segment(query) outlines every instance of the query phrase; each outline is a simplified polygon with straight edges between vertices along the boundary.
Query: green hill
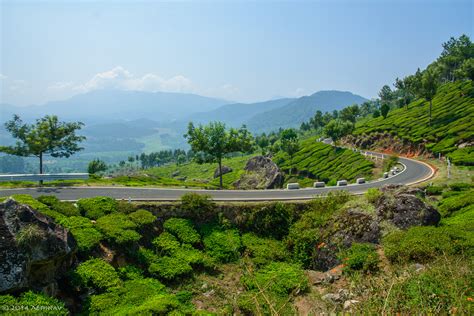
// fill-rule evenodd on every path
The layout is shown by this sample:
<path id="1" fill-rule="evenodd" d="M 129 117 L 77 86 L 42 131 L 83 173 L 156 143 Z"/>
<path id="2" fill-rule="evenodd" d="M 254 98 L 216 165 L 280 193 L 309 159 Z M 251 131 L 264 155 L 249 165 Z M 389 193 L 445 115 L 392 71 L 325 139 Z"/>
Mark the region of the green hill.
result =
<path id="1" fill-rule="evenodd" d="M 278 164 L 280 168 L 288 172 L 291 166 L 297 169 L 298 175 L 311 179 L 317 179 L 332 184 L 341 179 L 352 181 L 359 177 L 371 178 L 374 163 L 367 160 L 360 154 L 347 149 L 335 148 L 331 146 L 317 141 L 315 136 L 300 142 L 300 148 L 291 161 L 288 155 L 281 152 L 276 155 L 273 160 Z"/>
<path id="2" fill-rule="evenodd" d="M 428 108 L 428 102 L 420 99 L 409 104 L 408 109 L 402 108 L 390 111 L 386 120 L 382 117 L 366 119 L 357 123 L 353 135 L 359 138 L 376 133 L 385 132 L 395 135 L 408 145 L 421 145 L 431 153 L 448 155 L 455 164 L 474 165 L 474 151 L 472 146 L 474 139 L 474 86 L 472 81 L 461 81 L 463 82 L 448 83 L 440 87 L 437 94 L 433 100 L 432 117 L 432 126 L 429 125 Z"/>

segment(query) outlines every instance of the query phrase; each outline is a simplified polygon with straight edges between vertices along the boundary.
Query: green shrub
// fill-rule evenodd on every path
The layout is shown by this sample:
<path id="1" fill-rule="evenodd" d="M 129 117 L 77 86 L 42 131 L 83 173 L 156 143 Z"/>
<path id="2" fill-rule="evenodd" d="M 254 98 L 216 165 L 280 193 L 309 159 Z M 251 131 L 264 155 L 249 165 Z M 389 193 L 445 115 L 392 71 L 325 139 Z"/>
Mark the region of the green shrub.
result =
<path id="1" fill-rule="evenodd" d="M 134 230 L 137 225 L 132 221 L 124 214 L 120 213 L 114 213 L 99 218 L 96 223 L 98 229 L 106 236 L 108 240 L 112 241 L 118 244 L 123 244 L 127 243 L 136 242 L 141 238 L 140 234 Z"/>
<path id="2" fill-rule="evenodd" d="M 78 278 L 78 280 L 82 286 L 96 288 L 96 289 L 105 290 L 120 285 L 120 280 L 118 274 L 112 266 L 108 263 L 102 259 L 94 258 L 95 259 L 90 259 L 80 264 L 75 271 L 75 274 Z"/>
<path id="3" fill-rule="evenodd" d="M 454 191 L 464 191 L 468 190 L 473 187 L 473 185 L 468 183 L 454 183 L 449 185 L 449 188 Z"/>
<path id="4" fill-rule="evenodd" d="M 129 214 L 129 218 L 139 227 L 151 224 L 155 222 L 157 218 L 150 212 L 146 210 L 141 209 L 136 211 Z"/>
<path id="5" fill-rule="evenodd" d="M 0 295 L 0 311 L 3 311 L 7 315 L 70 315 L 64 303 L 57 299 L 40 293 L 36 293 L 30 290 L 20 295 L 20 297 L 16 298 L 10 295 Z M 9 310 L 8 308 L 14 308 Z"/>
<path id="6" fill-rule="evenodd" d="M 48 216 L 56 220 L 57 220 L 64 217 L 64 215 L 52 210 L 46 205 L 38 201 L 29 195 L 24 194 L 21 194 L 17 195 L 12 195 L 12 198 L 19 203 L 27 205 L 43 214 Z"/>
<path id="7" fill-rule="evenodd" d="M 158 258 L 156 262 L 150 264 L 148 271 L 152 274 L 167 280 L 171 280 L 181 276 L 187 275 L 191 274 L 193 270 L 190 264 L 181 258 L 165 256 Z"/>
<path id="8" fill-rule="evenodd" d="M 173 253 L 173 257 L 177 258 L 188 263 L 194 268 L 199 268 L 214 269 L 216 266 L 215 261 L 205 253 L 199 250 L 194 248 L 188 244 L 184 244 Z"/>
<path id="9" fill-rule="evenodd" d="M 242 243 L 245 248 L 245 252 L 249 257 L 253 258 L 253 261 L 258 265 L 263 265 L 268 263 L 272 261 L 283 261 L 287 259 L 289 255 L 283 242 L 278 240 L 261 238 L 251 233 L 246 234 L 242 235 Z"/>
<path id="10" fill-rule="evenodd" d="M 56 196 L 48 195 L 43 195 L 36 198 L 39 202 L 40 202 L 50 207 L 51 207 L 60 202 L 58 198 Z"/>
<path id="11" fill-rule="evenodd" d="M 444 217 L 451 216 L 451 214 L 463 208 L 474 204 L 474 190 L 470 190 L 442 199 L 439 204 L 439 208 L 440 212 Z"/>
<path id="12" fill-rule="evenodd" d="M 41 229 L 38 225 L 34 224 L 28 224 L 21 228 L 17 233 L 15 237 L 16 241 L 20 247 L 24 247 L 23 248 L 31 246 L 38 243 L 39 242 L 45 237 L 45 232 L 41 230 Z"/>
<path id="13" fill-rule="evenodd" d="M 252 212 L 249 217 L 247 222 L 246 229 L 261 236 L 270 237 L 277 239 L 281 239 L 288 234 L 289 227 L 292 224 L 295 210 L 293 205 L 286 204 L 279 202 L 275 203 L 272 203 L 257 209 Z"/>
<path id="14" fill-rule="evenodd" d="M 157 261 L 159 257 L 153 250 L 146 248 L 140 246 L 138 250 L 135 254 L 136 258 L 140 263 L 148 266 L 153 263 Z"/>
<path id="15" fill-rule="evenodd" d="M 135 204 L 131 203 L 130 203 L 127 201 L 121 200 L 117 202 L 117 212 L 123 213 L 125 214 L 129 214 L 137 210 L 137 206 Z"/>
<path id="16" fill-rule="evenodd" d="M 77 203 L 79 209 L 82 215 L 92 219 L 97 219 L 105 215 L 115 212 L 117 209 L 118 203 L 116 200 L 109 197 L 102 197 L 100 196 L 98 197 L 79 199 Z"/>
<path id="17" fill-rule="evenodd" d="M 81 216 L 81 214 L 78 208 L 71 203 L 67 202 L 59 202 L 55 204 L 52 207 L 53 210 L 58 212 L 66 216 Z"/>
<path id="18" fill-rule="evenodd" d="M 186 219 L 178 218 L 170 218 L 164 222 L 163 226 L 165 230 L 171 233 L 177 237 L 180 241 L 186 243 L 195 244 L 200 242 L 200 237 L 196 230 L 195 230 L 191 221 Z"/>
<path id="19" fill-rule="evenodd" d="M 180 246 L 180 244 L 178 240 L 177 240 L 175 236 L 167 232 L 163 232 L 157 237 L 152 242 L 155 247 L 160 251 L 165 253 L 170 254 L 177 250 Z"/>
<path id="20" fill-rule="evenodd" d="M 398 157 L 396 156 L 389 156 L 389 157 L 383 160 L 383 170 L 387 172 L 388 171 L 398 163 Z"/>
<path id="21" fill-rule="evenodd" d="M 204 215 L 213 209 L 214 205 L 209 195 L 203 195 L 195 193 L 186 193 L 181 198 L 181 204 L 180 208 L 185 212 L 186 212 L 186 216 L 196 219 L 202 219 Z"/>
<path id="22" fill-rule="evenodd" d="M 237 260 L 240 256 L 240 250 L 242 246 L 241 241 L 238 230 L 227 230 L 223 231 L 215 230 L 208 235 L 204 237 L 203 242 L 205 247 L 205 251 L 212 257 L 217 260 L 223 263 L 230 262 Z"/>
<path id="23" fill-rule="evenodd" d="M 425 189 L 426 194 L 429 195 L 433 196 L 434 195 L 441 195 L 443 193 L 444 187 L 440 186 L 439 186 L 429 185 L 431 186 L 427 186 Z"/>
<path id="24" fill-rule="evenodd" d="M 308 280 L 303 269 L 299 266 L 300 265 L 282 262 L 272 262 L 263 268 L 257 271 L 253 277 L 249 276 L 245 276 L 243 279 L 244 284 L 248 290 L 253 290 L 266 289 L 267 291 L 272 292 L 278 295 L 287 295 L 293 292 L 298 292 L 305 291 L 308 287 Z"/>
<path id="25" fill-rule="evenodd" d="M 353 271 L 360 271 L 365 273 L 369 273 L 377 271 L 378 269 L 379 258 L 374 245 L 365 243 L 353 243 L 350 248 L 343 251 L 339 254 L 339 257 L 343 262 L 345 264 L 344 271 L 349 273 Z"/>
<path id="26" fill-rule="evenodd" d="M 192 309 L 186 305 L 181 303 L 177 296 L 167 292 L 165 286 L 155 279 L 147 278 L 145 279 L 137 279 L 125 281 L 122 286 L 113 288 L 105 293 L 91 296 L 90 301 L 90 307 L 88 313 L 92 314 L 115 315 L 178 315 L 191 314 Z"/>
<path id="27" fill-rule="evenodd" d="M 456 226 L 437 227 L 425 226 L 423 227 L 412 227 L 406 231 L 397 231 L 390 233 L 383 238 L 383 243 L 385 254 L 390 261 L 402 263 L 412 261 L 423 263 L 430 261 L 441 255 L 448 255 L 460 253 L 467 251 L 472 251 L 474 244 L 473 232 L 463 230 Z"/>
<path id="28" fill-rule="evenodd" d="M 62 226 L 68 229 L 74 237 L 76 239 L 79 251 L 86 252 L 97 246 L 103 238 L 102 234 L 96 229 L 94 227 L 90 219 L 84 217 L 78 216 L 69 216 L 71 217 L 66 217 L 59 220 L 58 223 Z"/>
<path id="29" fill-rule="evenodd" d="M 118 272 L 120 279 L 125 280 L 131 280 L 142 279 L 143 277 L 143 271 L 139 268 L 133 265 L 128 265 L 118 268 Z"/>
<path id="30" fill-rule="evenodd" d="M 365 196 L 368 202 L 374 204 L 376 203 L 383 194 L 378 188 L 369 188 L 365 194 Z"/>

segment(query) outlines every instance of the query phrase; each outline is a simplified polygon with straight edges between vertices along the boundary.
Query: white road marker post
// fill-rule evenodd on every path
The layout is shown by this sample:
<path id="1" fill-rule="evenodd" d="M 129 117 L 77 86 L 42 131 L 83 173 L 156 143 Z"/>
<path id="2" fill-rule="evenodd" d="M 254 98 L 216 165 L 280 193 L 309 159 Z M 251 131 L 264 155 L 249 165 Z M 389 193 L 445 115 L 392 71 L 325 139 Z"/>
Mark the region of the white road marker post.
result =
<path id="1" fill-rule="evenodd" d="M 450 179 L 450 175 L 451 163 L 449 158 L 447 158 L 447 178 Z"/>

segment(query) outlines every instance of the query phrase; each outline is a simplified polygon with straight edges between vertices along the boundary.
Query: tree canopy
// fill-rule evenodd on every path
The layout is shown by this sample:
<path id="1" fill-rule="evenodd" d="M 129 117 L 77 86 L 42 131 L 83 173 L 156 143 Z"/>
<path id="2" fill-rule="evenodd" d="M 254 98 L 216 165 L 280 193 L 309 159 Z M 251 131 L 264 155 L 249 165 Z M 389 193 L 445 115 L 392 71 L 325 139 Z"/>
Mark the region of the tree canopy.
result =
<path id="1" fill-rule="evenodd" d="M 212 122 L 204 126 L 200 125 L 196 128 L 191 121 L 188 126 L 188 131 L 185 135 L 195 155 L 193 156 L 198 163 L 218 163 L 220 182 L 220 187 L 223 188 L 222 177 L 222 159 L 228 155 L 235 152 L 248 152 L 252 150 L 253 146 L 253 138 L 244 125 L 239 130 L 231 128 L 227 131 L 225 124 L 220 122 Z"/>
<path id="2" fill-rule="evenodd" d="M 14 115 L 12 119 L 5 123 L 5 128 L 17 141 L 15 145 L 11 146 L 0 146 L 0 152 L 20 156 L 37 156 L 40 160 L 40 174 L 43 170 L 42 161 L 44 155 L 49 155 L 53 157 L 69 157 L 78 151 L 84 149 L 78 145 L 86 138 L 83 136 L 76 135 L 76 131 L 81 129 L 84 124 L 80 122 L 60 122 L 57 116 L 51 115 L 47 115 L 42 118 L 36 120 L 34 124 L 25 124 L 18 115 Z"/>

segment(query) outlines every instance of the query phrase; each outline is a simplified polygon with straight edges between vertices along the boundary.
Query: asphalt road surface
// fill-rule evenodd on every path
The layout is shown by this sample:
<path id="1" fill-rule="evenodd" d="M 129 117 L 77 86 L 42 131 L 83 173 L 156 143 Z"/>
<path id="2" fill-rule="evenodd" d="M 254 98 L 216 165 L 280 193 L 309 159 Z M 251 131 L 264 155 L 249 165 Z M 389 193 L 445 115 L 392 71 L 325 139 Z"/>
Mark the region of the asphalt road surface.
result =
<path id="1" fill-rule="evenodd" d="M 364 193 L 370 188 L 377 188 L 387 184 L 404 184 L 408 185 L 424 181 L 433 176 L 434 170 L 427 164 L 414 160 L 400 157 L 398 161 L 406 167 L 399 173 L 386 179 L 375 180 L 364 184 L 350 184 L 346 186 L 336 187 L 314 188 L 308 188 L 289 190 L 284 189 L 264 190 L 209 190 L 168 188 L 130 187 L 50 187 L 32 188 L 0 189 L 0 196 L 9 196 L 15 194 L 28 194 L 34 197 L 42 195 L 56 195 L 59 199 L 72 201 L 82 198 L 98 196 L 106 196 L 118 199 L 132 200 L 157 201 L 168 201 L 179 200 L 182 195 L 192 192 L 210 195 L 215 201 L 256 201 L 279 200 L 301 200 L 310 199 L 316 196 L 325 195 L 331 191 L 346 190 L 351 193 L 358 194 Z M 381 155 L 379 154 L 367 152 L 376 155 Z"/>

